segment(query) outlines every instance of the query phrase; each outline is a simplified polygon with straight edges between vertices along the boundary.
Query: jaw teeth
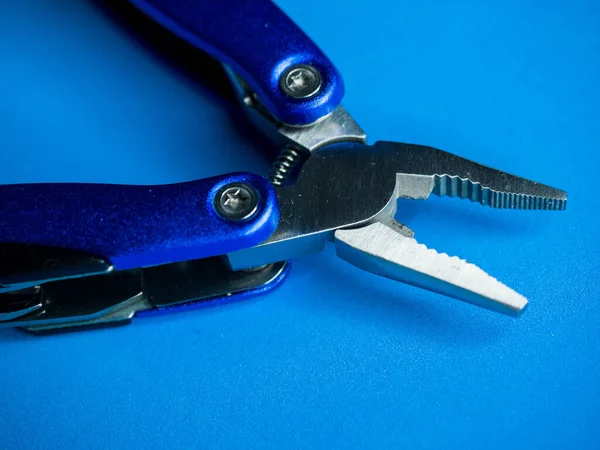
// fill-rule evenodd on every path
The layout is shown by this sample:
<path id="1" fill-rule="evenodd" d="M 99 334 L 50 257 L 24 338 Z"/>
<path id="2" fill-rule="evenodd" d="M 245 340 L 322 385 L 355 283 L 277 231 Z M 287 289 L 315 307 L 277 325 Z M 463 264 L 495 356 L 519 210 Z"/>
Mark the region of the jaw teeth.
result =
<path id="1" fill-rule="evenodd" d="M 356 266 L 369 272 L 419 287 L 480 306 L 510 315 L 517 315 L 527 306 L 527 299 L 488 274 L 480 268 L 457 257 L 451 257 L 418 243 L 414 238 L 399 234 L 389 226 L 383 223 L 377 222 L 363 228 L 335 231 L 335 245 L 338 256 Z"/>
<path id="2" fill-rule="evenodd" d="M 497 208 L 515 209 L 536 210 L 565 210 L 567 202 L 566 198 L 554 198 L 529 195 L 516 192 L 498 191 L 491 189 L 469 179 L 464 179 L 456 176 L 442 175 L 443 176 L 435 175 L 433 194 L 440 196 L 458 197 L 462 199 L 469 199 L 482 205 Z"/>

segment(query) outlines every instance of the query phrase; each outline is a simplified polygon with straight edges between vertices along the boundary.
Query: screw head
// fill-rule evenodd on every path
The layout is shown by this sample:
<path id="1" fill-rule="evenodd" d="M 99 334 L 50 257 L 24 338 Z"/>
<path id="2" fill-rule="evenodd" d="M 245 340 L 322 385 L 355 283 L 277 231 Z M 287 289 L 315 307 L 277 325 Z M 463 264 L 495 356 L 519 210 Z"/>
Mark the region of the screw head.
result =
<path id="1" fill-rule="evenodd" d="M 220 216 L 228 220 L 241 221 L 250 219 L 255 215 L 258 210 L 259 196 L 255 189 L 250 185 L 242 183 L 233 183 L 227 185 L 220 189 L 215 198 L 214 203 L 215 209 Z"/>
<path id="2" fill-rule="evenodd" d="M 297 64 L 287 69 L 282 75 L 280 79 L 280 89 L 287 95 L 296 99 L 303 99 L 311 97 L 318 93 L 322 84 L 322 78 L 320 73 L 315 67 L 304 64 Z"/>

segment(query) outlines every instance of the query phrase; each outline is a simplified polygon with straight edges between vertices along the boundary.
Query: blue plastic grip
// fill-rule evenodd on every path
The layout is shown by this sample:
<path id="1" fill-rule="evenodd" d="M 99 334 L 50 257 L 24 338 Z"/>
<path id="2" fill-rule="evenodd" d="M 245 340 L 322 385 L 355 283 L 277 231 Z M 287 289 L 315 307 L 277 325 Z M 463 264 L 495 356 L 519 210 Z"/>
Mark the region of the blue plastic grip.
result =
<path id="1" fill-rule="evenodd" d="M 271 114 L 284 123 L 298 125 L 311 123 L 328 114 L 340 104 L 344 91 L 342 77 L 328 58 L 292 20 L 270 0 L 129 0 L 148 15 L 168 29 L 202 50 L 228 65 L 248 84 Z M 323 81 L 321 91 L 312 98 L 296 100 L 285 95 L 279 87 L 279 79 L 286 69 L 295 64 L 310 64 L 320 71 Z"/>
<path id="2" fill-rule="evenodd" d="M 265 178 L 245 173 L 236 173 L 191 182 L 153 186 L 65 183 L 5 185 L 0 187 L 0 243 L 36 244 L 85 252 L 91 255 L 106 258 L 118 269 L 128 269 L 210 257 L 253 246 L 267 239 L 276 229 L 279 219 L 279 212 L 275 193 Z M 222 187 L 230 183 L 245 183 L 254 187 L 259 195 L 259 212 L 247 222 L 236 222 L 223 219 L 216 212 L 213 205 L 214 197 Z"/>

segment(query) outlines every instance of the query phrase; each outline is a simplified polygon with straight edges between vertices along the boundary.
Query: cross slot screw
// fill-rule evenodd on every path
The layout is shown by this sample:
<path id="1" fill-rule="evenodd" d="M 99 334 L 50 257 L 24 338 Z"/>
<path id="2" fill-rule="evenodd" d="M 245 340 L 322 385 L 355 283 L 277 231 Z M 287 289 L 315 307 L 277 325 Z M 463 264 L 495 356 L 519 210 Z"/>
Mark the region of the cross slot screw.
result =
<path id="1" fill-rule="evenodd" d="M 215 198 L 214 205 L 217 212 L 220 216 L 228 220 L 241 221 L 250 219 L 257 213 L 259 196 L 255 189 L 250 185 L 242 183 L 233 183 L 227 185 L 220 189 Z"/>
<path id="2" fill-rule="evenodd" d="M 320 73 L 314 66 L 303 64 L 297 64 L 287 69 L 280 78 L 280 88 L 285 94 L 295 99 L 305 99 L 313 96 L 319 92 L 322 84 L 322 78 Z"/>

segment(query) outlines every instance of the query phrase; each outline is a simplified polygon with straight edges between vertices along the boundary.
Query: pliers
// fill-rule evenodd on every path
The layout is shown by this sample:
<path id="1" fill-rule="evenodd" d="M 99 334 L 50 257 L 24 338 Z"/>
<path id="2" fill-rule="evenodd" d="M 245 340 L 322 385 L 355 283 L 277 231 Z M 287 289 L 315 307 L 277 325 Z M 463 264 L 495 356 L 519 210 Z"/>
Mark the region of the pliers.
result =
<path id="1" fill-rule="evenodd" d="M 415 240 L 413 231 L 396 220 L 398 199 L 426 200 L 430 195 L 455 196 L 495 208 L 549 210 L 565 210 L 568 197 L 564 191 L 493 169 L 432 147 L 383 141 L 368 146 L 365 133 L 341 105 L 344 89 L 341 74 L 317 46 L 271 0 L 229 0 L 223 3 L 206 0 L 130 0 L 135 6 L 164 27 L 222 63 L 242 106 L 256 125 L 283 149 L 267 176 L 239 172 L 183 183 L 149 186 L 67 183 L 0 185 L 0 326 L 17 327 L 33 331 L 50 331 L 130 322 L 133 317 L 245 298 L 275 289 L 288 273 L 290 258 L 321 251 L 327 243 L 333 243 L 338 256 L 361 269 L 509 315 L 519 315 L 528 303 L 525 298 L 474 265 L 424 247 Z"/>

